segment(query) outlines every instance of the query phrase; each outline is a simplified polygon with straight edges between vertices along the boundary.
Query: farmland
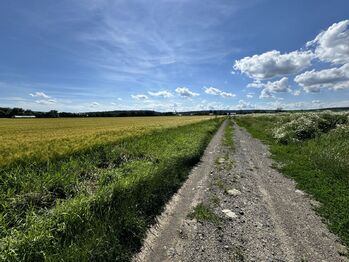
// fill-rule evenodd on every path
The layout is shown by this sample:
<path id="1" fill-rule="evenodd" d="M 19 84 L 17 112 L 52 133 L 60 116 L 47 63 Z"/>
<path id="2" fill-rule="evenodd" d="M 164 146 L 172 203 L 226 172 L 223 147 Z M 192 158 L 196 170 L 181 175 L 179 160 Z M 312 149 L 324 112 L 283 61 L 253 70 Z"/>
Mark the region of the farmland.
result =
<path id="1" fill-rule="evenodd" d="M 311 195 L 321 204 L 316 207 L 317 211 L 324 219 L 327 223 L 330 229 L 339 236 L 344 243 L 349 244 L 349 123 L 349 113 L 342 113 L 325 112 L 321 113 L 285 113 L 274 115 L 256 115 L 240 117 L 236 118 L 237 123 L 241 126 L 246 128 L 253 136 L 260 139 L 270 145 L 270 150 L 274 159 L 278 162 L 275 168 L 279 169 L 283 174 L 292 178 L 297 182 L 298 187 Z"/>
<path id="2" fill-rule="evenodd" d="M 198 248 L 202 250 L 198 261 L 204 257 L 217 257 L 216 261 L 221 261 L 221 256 L 230 256 L 225 244 L 219 241 L 222 233 L 238 257 L 257 258 L 267 258 L 273 252 L 275 258 L 292 261 L 291 256 L 317 261 L 317 257 L 329 258 L 329 261 L 337 261 L 338 255 L 334 249 L 335 237 L 317 237 L 321 232 L 325 232 L 320 219 L 306 202 L 311 200 L 298 193 L 294 185 L 285 175 L 295 180 L 299 189 L 307 193 L 317 200 L 313 206 L 326 224 L 345 244 L 349 244 L 349 172 L 349 113 L 317 112 L 300 113 L 256 114 L 234 117 L 226 121 L 208 147 L 201 163 L 187 180 L 190 170 L 200 159 L 209 142 L 225 118 L 195 117 L 96 118 L 86 119 L 9 119 L 2 122 L 3 149 L 8 148 L 0 170 L 0 261 L 129 261 L 141 248 L 149 227 L 155 224 L 165 205 L 185 182 L 176 201 L 175 216 L 169 216 L 168 228 L 172 233 L 158 239 L 157 256 L 167 256 L 163 246 L 172 247 L 174 235 L 192 246 L 186 250 L 196 257 Z M 189 225 L 187 219 L 196 226 L 190 227 L 192 240 L 182 239 L 176 235 L 181 225 Z M 288 235 L 285 249 L 293 250 L 294 254 L 284 254 L 284 247 L 276 244 L 284 235 Z M 270 238 L 272 243 L 259 250 L 259 241 Z M 256 224 L 269 224 L 263 232 L 256 233 Z M 270 161 L 267 148 L 250 134 L 267 144 L 275 162 Z M 227 219 L 221 210 L 228 210 L 235 214 L 233 219 Z M 199 241 L 194 233 L 199 227 L 199 235 L 212 235 Z M 203 197 L 196 210 L 193 200 L 199 196 Z M 213 253 L 204 251 L 211 246 L 218 250 Z M 192 257 L 188 257 L 184 254 L 183 261 L 191 261 Z M 318 251 L 307 254 L 303 252 L 313 249 Z M 227 229 L 228 234 L 223 233 L 218 227 Z M 233 196 L 228 193 L 228 189 L 238 194 Z M 274 228 L 283 228 L 281 233 Z"/>
<path id="3" fill-rule="evenodd" d="M 138 135 L 157 129 L 173 127 L 197 122 L 210 118 L 208 117 L 197 117 L 135 117 L 131 118 L 127 117 L 121 118 L 76 118 L 54 119 L 0 119 L 0 166 L 8 165 L 13 162 L 17 161 L 34 160 L 32 159 L 46 161 L 53 158 L 82 150 L 89 147 L 114 142 L 122 138 Z"/>
<path id="4" fill-rule="evenodd" d="M 161 210 L 164 204 L 185 180 L 191 167 L 196 163 L 222 120 L 202 117 L 146 117 L 148 118 L 62 119 L 0 120 L 1 136 L 0 205 L 0 260 L 9 261 L 104 260 L 127 261 L 139 247 L 148 226 L 154 222 L 154 218 Z"/>

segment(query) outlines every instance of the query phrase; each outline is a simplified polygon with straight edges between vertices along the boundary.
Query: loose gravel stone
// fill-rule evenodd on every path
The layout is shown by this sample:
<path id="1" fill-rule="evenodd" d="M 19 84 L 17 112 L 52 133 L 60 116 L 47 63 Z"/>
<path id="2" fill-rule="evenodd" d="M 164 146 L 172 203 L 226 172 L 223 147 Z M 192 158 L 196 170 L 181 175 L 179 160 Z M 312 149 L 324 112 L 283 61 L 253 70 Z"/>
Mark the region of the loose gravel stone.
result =
<path id="1" fill-rule="evenodd" d="M 227 189 L 227 194 L 231 195 L 232 196 L 237 196 L 241 195 L 241 192 L 239 190 L 235 189 L 229 189 L 228 191 Z"/>
<path id="2" fill-rule="evenodd" d="M 228 217 L 232 219 L 234 219 L 238 217 L 235 213 L 228 209 L 225 209 L 221 211 Z"/>

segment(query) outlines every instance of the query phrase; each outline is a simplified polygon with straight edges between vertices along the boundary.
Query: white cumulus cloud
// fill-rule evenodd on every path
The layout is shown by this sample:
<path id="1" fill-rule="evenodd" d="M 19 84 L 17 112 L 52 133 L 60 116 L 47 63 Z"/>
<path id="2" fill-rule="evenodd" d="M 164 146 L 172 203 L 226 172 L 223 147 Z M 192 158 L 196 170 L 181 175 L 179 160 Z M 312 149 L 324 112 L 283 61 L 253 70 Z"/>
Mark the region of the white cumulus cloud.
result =
<path id="1" fill-rule="evenodd" d="M 321 88 L 327 88 L 335 90 L 349 88 L 349 63 L 337 68 L 333 68 L 316 71 L 315 70 L 307 71 L 301 74 L 296 76 L 294 80 L 307 92 L 319 92 Z"/>
<path id="2" fill-rule="evenodd" d="M 227 98 L 228 97 L 235 97 L 236 95 L 232 93 L 228 92 L 221 92 L 220 96 Z"/>
<path id="3" fill-rule="evenodd" d="M 37 100 L 33 101 L 37 104 L 42 105 L 53 105 L 57 103 L 57 100 L 48 95 L 43 92 L 34 92 L 36 93 L 32 93 L 28 94 L 32 97 L 37 98 Z"/>
<path id="4" fill-rule="evenodd" d="M 260 98 L 270 98 L 274 97 L 274 96 L 270 90 L 268 89 L 264 89 L 261 91 Z"/>
<path id="5" fill-rule="evenodd" d="M 291 91 L 286 85 L 286 80 L 283 78 L 279 81 L 264 83 L 261 81 L 294 74 L 304 72 L 294 77 L 294 81 L 307 92 L 319 92 L 322 88 L 326 88 L 334 90 L 349 88 L 349 20 L 344 20 L 333 24 L 328 28 L 317 35 L 315 39 L 306 43 L 308 51 L 295 51 L 283 54 L 276 50 L 269 51 L 258 55 L 248 56 L 234 62 L 234 70 L 241 72 L 254 80 L 253 82 L 248 84 L 246 87 L 263 88 L 260 98 L 273 97 L 274 92 L 290 92 L 297 97 L 301 94 L 300 90 Z M 317 71 L 314 69 L 303 72 L 308 67 L 311 66 L 312 60 L 316 58 L 323 62 L 328 62 L 338 66 Z M 285 81 L 284 83 L 278 82 L 282 80 Z"/>
<path id="6" fill-rule="evenodd" d="M 294 51 L 289 53 L 281 54 L 278 50 L 274 50 L 258 55 L 248 56 L 241 59 L 235 61 L 234 70 L 239 71 L 253 79 L 258 80 L 264 80 L 296 73 L 302 70 L 311 65 L 311 62 L 314 57 L 313 53 L 310 51 Z"/>
<path id="7" fill-rule="evenodd" d="M 172 93 L 166 90 L 162 91 L 152 92 L 149 92 L 147 93 L 151 96 L 160 97 L 169 98 L 167 97 L 172 97 L 173 95 Z"/>
<path id="8" fill-rule="evenodd" d="M 247 87 L 252 88 L 261 88 L 263 87 L 263 83 L 259 80 L 257 80 L 253 81 L 254 82 L 248 84 Z"/>
<path id="9" fill-rule="evenodd" d="M 245 96 L 248 98 L 253 98 L 254 97 L 254 93 L 249 93 Z"/>
<path id="10" fill-rule="evenodd" d="M 30 93 L 29 95 L 33 97 L 37 97 L 47 99 L 52 98 L 43 92 L 36 92 L 34 93 Z"/>
<path id="11" fill-rule="evenodd" d="M 299 96 L 301 94 L 301 90 L 296 90 L 291 93 L 295 96 Z"/>
<path id="12" fill-rule="evenodd" d="M 290 85 L 289 87 L 288 78 L 286 77 L 284 77 L 279 80 L 271 82 L 271 81 L 266 82 L 268 83 L 262 84 L 263 90 L 261 91 L 260 98 L 267 98 L 274 97 L 273 93 L 291 92 Z"/>
<path id="13" fill-rule="evenodd" d="M 175 92 L 181 96 L 184 97 L 188 97 L 188 98 L 192 97 L 199 96 L 199 94 L 194 92 L 193 92 L 186 87 L 179 87 L 177 88 L 176 88 Z"/>
<path id="14" fill-rule="evenodd" d="M 204 90 L 205 88 L 205 93 L 208 94 L 219 96 L 221 96 L 225 98 L 230 97 L 235 97 L 236 95 L 232 93 L 228 92 L 225 92 L 217 88 L 211 87 L 205 87 Z"/>
<path id="15" fill-rule="evenodd" d="M 131 95 L 132 98 L 136 100 L 147 100 L 148 98 L 148 96 L 141 94 L 137 95 Z"/>
<path id="16" fill-rule="evenodd" d="M 315 47 L 315 53 L 317 57 L 321 60 L 329 62 L 336 64 L 342 64 L 349 63 L 349 20 L 343 20 L 330 26 L 327 30 L 323 31 L 317 35 L 315 39 L 307 43 L 307 47 Z"/>
<path id="17" fill-rule="evenodd" d="M 239 102 L 237 106 L 239 109 L 251 109 L 255 108 L 255 105 L 254 105 L 247 101 L 241 100 L 239 100 Z"/>
<path id="18" fill-rule="evenodd" d="M 36 100 L 35 102 L 36 104 L 45 105 L 51 105 L 56 104 L 57 101 L 54 99 L 50 99 L 44 100 L 46 99 L 39 99 L 41 100 Z"/>
<path id="19" fill-rule="evenodd" d="M 96 102 L 92 102 L 90 105 L 90 107 L 95 107 L 100 106 L 100 103 Z"/>
<path id="20" fill-rule="evenodd" d="M 206 88 L 205 86 L 204 90 L 205 88 L 205 93 L 213 95 L 220 95 L 221 91 L 221 90 L 218 89 L 213 87 L 210 87 Z"/>

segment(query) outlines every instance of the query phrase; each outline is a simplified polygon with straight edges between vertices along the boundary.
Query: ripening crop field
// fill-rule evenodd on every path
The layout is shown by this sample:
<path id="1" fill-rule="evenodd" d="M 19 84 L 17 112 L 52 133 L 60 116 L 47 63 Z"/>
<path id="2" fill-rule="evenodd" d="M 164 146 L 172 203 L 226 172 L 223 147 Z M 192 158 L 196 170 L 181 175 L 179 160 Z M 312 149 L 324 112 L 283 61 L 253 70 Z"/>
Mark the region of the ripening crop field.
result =
<path id="1" fill-rule="evenodd" d="M 38 119 L 0 119 L 1 142 L 0 147 L 1 156 L 0 175 L 0 261 L 129 261 L 134 253 L 140 248 L 147 229 L 155 220 L 156 215 L 160 213 L 164 205 L 186 179 L 190 170 L 199 160 L 211 138 L 222 122 L 223 118 L 201 117 L 127 117 L 121 118 Z"/>
<path id="2" fill-rule="evenodd" d="M 153 130 L 174 127 L 198 122 L 211 118 L 203 116 L 175 117 L 170 117 L 126 117 L 114 118 L 110 117 L 106 118 L 69 118 L 47 119 L 0 119 L 0 166 L 8 165 L 16 161 L 32 161 L 33 159 L 46 161 L 53 158 L 78 151 L 101 144 L 107 144 L 123 138 L 143 134 Z"/>

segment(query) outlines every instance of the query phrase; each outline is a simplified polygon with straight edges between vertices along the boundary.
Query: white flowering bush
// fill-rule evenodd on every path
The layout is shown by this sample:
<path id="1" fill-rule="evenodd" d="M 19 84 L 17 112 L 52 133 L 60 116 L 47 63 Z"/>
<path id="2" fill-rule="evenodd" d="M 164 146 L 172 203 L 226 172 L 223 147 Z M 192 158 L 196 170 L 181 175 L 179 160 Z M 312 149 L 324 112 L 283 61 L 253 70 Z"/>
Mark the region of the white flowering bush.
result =
<path id="1" fill-rule="evenodd" d="M 298 113 L 286 115 L 283 115 L 281 119 L 277 124 L 277 125 L 272 131 L 273 136 L 277 141 L 279 143 L 286 144 L 298 142 L 313 138 L 314 138 L 320 134 L 325 133 L 335 128 L 340 125 L 345 125 L 348 123 L 349 115 L 348 113 L 346 113 L 320 112 L 322 113 Z"/>
<path id="2" fill-rule="evenodd" d="M 344 125 L 348 123 L 349 121 L 349 113 L 337 113 L 325 112 L 320 114 L 319 113 L 320 119 L 320 120 L 318 124 L 319 129 L 323 132 L 325 133 L 335 128 L 340 125 Z"/>

